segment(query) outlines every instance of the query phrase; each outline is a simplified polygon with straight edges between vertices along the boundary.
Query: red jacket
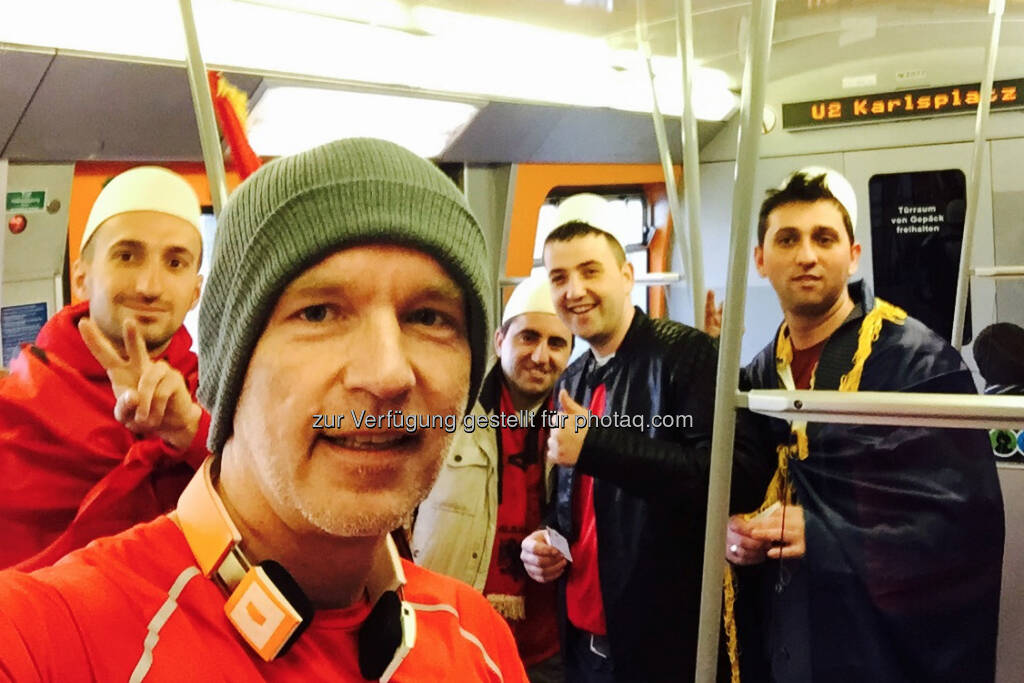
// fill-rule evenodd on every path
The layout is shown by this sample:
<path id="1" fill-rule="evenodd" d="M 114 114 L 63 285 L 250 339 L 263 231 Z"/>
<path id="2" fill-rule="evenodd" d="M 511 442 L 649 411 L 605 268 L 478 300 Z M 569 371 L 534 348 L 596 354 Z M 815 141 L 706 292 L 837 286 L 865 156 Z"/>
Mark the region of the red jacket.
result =
<path id="1" fill-rule="evenodd" d="M 204 412 L 196 437 L 186 452 L 176 450 L 157 437 L 139 438 L 113 419 L 115 397 L 105 371 L 84 344 L 76 323 L 89 312 L 87 302 L 63 308 L 41 329 L 35 345 L 25 345 L 11 364 L 10 375 L 0 381 L 0 568 L 24 562 L 22 569 L 46 566 L 97 537 L 114 534 L 173 509 L 182 490 L 207 454 L 205 446 L 210 417 Z M 194 399 L 197 382 L 197 358 L 190 350 L 191 336 L 181 327 L 161 357 L 181 372 Z"/>
<path id="2" fill-rule="evenodd" d="M 358 668 L 358 630 L 371 611 L 368 602 L 347 608 L 318 610 L 309 627 L 286 654 L 268 664 L 247 646 L 225 615 L 225 596 L 212 580 L 202 577 L 182 531 L 166 516 L 91 545 L 53 566 L 30 574 L 13 571 L 0 572 L 0 682 L 29 683 L 83 683 L 137 680 L 158 683 L 169 681 L 224 683 L 229 681 L 364 682 Z M 508 626 L 482 595 L 463 583 L 402 561 L 406 580 L 402 597 L 414 611 L 416 622 L 415 646 L 394 673 L 393 683 L 528 683 Z"/>

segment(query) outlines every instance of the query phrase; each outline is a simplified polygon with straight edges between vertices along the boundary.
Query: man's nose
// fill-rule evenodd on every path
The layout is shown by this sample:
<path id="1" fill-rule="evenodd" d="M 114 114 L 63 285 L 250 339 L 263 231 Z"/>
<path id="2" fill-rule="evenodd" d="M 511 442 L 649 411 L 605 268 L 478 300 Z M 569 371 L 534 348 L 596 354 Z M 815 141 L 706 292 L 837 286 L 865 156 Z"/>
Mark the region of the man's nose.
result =
<path id="1" fill-rule="evenodd" d="M 818 257 L 817 253 L 810 239 L 801 239 L 797 251 L 797 259 L 798 263 L 807 264 L 812 264 L 817 261 Z"/>
<path id="2" fill-rule="evenodd" d="M 549 359 L 549 355 L 547 346 L 543 341 L 536 344 L 530 356 L 531 360 L 538 365 L 546 365 Z"/>
<path id="3" fill-rule="evenodd" d="M 163 291 L 163 285 L 162 274 L 160 264 L 148 259 L 138 271 L 135 281 L 135 289 L 141 295 L 150 298 L 155 298 L 160 296 Z"/>
<path id="4" fill-rule="evenodd" d="M 578 274 L 572 273 L 568 276 L 567 282 L 566 293 L 567 298 L 573 300 L 581 298 L 585 295 L 586 291 L 581 277 Z"/>
<path id="5" fill-rule="evenodd" d="M 406 395 L 415 383 L 415 374 L 405 345 L 400 321 L 392 313 L 382 313 L 371 316 L 345 347 L 344 351 L 348 357 L 345 366 L 343 380 L 346 389 L 365 392 L 382 401 L 393 401 Z"/>

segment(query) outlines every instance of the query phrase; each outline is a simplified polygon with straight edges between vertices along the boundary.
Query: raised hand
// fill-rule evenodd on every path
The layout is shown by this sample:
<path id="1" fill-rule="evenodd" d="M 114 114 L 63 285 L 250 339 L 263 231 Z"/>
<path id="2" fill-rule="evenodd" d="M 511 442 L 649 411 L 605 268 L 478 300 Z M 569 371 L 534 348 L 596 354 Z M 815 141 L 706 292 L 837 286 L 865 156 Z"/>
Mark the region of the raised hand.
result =
<path id="1" fill-rule="evenodd" d="M 182 374 L 164 360 L 152 362 L 135 320 L 130 318 L 123 321 L 122 336 L 126 356 L 121 354 L 90 318 L 82 318 L 78 327 L 86 346 L 107 372 L 116 400 L 114 415 L 117 420 L 133 433 L 154 434 L 179 450 L 187 449 L 195 436 L 203 410 L 193 401 Z"/>
<path id="2" fill-rule="evenodd" d="M 716 307 L 716 303 L 714 291 L 709 289 L 706 294 L 706 298 L 704 316 L 704 331 L 712 337 L 719 337 L 721 333 L 724 303 Z"/>

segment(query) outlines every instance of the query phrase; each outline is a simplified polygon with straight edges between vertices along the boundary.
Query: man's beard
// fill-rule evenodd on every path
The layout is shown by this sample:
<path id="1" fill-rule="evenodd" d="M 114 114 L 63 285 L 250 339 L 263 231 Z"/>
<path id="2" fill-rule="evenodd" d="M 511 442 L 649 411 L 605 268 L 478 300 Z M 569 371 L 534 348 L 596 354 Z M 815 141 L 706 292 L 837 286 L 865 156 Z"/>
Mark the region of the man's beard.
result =
<path id="1" fill-rule="evenodd" d="M 162 348 L 172 340 L 175 334 L 171 334 L 170 336 L 162 337 L 157 340 L 152 340 L 147 337 L 145 340 L 145 344 L 148 352 L 152 353 Z"/>
<path id="2" fill-rule="evenodd" d="M 297 509 L 307 522 L 327 533 L 341 537 L 362 537 L 386 534 L 408 522 L 414 510 L 429 494 L 440 472 L 442 466 L 455 445 L 455 433 L 447 434 L 441 444 L 441 452 L 421 474 L 413 486 L 404 490 L 386 505 L 382 505 L 379 499 L 362 510 L 340 509 L 333 505 L 325 505 L 320 501 L 311 504 L 307 501 L 299 500 L 292 487 L 284 483 L 276 471 L 270 476 L 278 482 L 274 488 L 280 501 Z"/>
<path id="3" fill-rule="evenodd" d="M 795 303 L 788 307 L 789 312 L 797 316 L 804 318 L 815 318 L 823 316 L 831 310 L 839 299 L 842 293 L 842 288 L 834 292 L 826 292 L 824 297 L 820 301 L 799 302 Z"/>

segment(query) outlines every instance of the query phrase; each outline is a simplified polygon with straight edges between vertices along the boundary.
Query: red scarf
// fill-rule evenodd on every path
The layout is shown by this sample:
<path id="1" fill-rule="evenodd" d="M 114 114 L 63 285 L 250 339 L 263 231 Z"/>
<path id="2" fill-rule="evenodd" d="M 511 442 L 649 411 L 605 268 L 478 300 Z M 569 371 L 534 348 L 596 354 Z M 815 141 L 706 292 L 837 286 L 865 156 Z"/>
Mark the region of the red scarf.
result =
<path id="1" fill-rule="evenodd" d="M 499 451 L 498 480 L 499 500 L 495 538 L 484 593 L 499 612 L 509 620 L 521 620 L 526 618 L 524 597 L 528 579 L 520 557 L 522 540 L 540 526 L 542 518 L 542 502 L 544 498 L 544 464 L 545 440 L 537 418 L 535 426 L 499 429 Z M 499 410 L 502 415 L 520 415 L 513 405 L 511 395 L 506 383 L 502 381 Z"/>

